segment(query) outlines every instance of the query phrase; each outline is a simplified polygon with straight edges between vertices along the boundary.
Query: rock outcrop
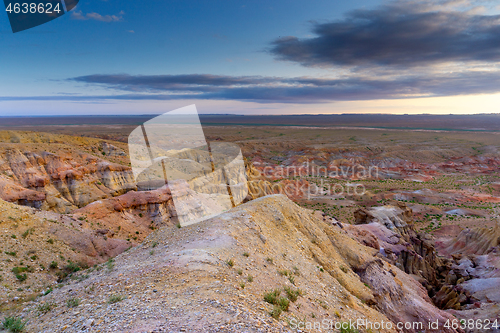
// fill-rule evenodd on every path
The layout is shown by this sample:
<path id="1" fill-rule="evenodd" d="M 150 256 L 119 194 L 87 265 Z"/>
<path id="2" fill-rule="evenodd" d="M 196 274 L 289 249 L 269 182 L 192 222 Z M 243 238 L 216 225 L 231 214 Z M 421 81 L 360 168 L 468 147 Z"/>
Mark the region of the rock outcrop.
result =
<path id="1" fill-rule="evenodd" d="M 416 276 L 419 280 L 425 284 L 431 294 L 437 288 L 438 290 L 442 287 L 437 278 L 437 272 L 442 263 L 437 254 L 431 240 L 425 234 L 416 232 L 413 226 L 413 221 L 412 210 L 402 203 L 398 203 L 398 206 L 391 205 L 358 210 L 354 213 L 356 220 L 356 226 L 349 226 L 347 230 L 352 230 L 350 233 L 353 237 L 362 243 L 375 245 L 374 238 L 378 241 L 380 247 L 374 247 L 379 250 L 383 258 L 394 264 L 407 273 Z M 359 230 L 363 230 L 361 236 Z"/>
<path id="2" fill-rule="evenodd" d="M 0 182 L 2 190 L 0 194 L 0 198 L 7 201 L 62 213 L 68 213 L 74 210 L 85 206 L 94 201 L 123 194 L 136 188 L 130 168 L 103 160 L 89 154 L 76 151 L 69 155 L 56 154 L 45 151 L 39 152 L 27 151 L 23 152 L 15 148 L 10 148 L 0 152 Z"/>

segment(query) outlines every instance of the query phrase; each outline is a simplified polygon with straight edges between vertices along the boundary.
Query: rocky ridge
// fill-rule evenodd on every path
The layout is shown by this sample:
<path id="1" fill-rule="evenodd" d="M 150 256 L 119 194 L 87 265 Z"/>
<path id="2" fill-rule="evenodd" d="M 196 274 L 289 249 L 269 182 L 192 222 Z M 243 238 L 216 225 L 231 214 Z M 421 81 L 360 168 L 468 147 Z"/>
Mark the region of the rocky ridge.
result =
<path id="1" fill-rule="evenodd" d="M 373 322 L 420 321 L 438 320 L 442 322 L 453 317 L 433 306 L 424 288 L 410 276 L 389 263 L 378 258 L 376 250 L 359 244 L 347 236 L 341 228 L 322 221 L 312 211 L 300 208 L 280 194 L 254 200 L 211 219 L 182 228 L 164 227 L 150 234 L 141 245 L 116 257 L 114 261 L 86 272 L 86 276 L 72 281 L 48 294 L 26 305 L 21 313 L 28 322 L 28 331 L 47 332 L 72 331 L 140 332 L 146 330 L 155 332 L 177 330 L 195 332 L 245 331 L 252 332 L 289 332 L 294 321 L 320 322 L 325 319 L 334 322 L 343 322 L 362 318 Z M 284 296 L 287 288 L 292 291 L 300 289 L 296 301 L 291 301 L 287 310 L 276 320 L 271 317 L 272 305 L 264 301 L 264 293 L 278 288 Z M 79 299 L 76 307 L 68 308 L 69 299 Z M 39 311 L 45 306 L 51 308 L 45 314 Z M 454 331 L 441 328 L 444 333 Z"/>

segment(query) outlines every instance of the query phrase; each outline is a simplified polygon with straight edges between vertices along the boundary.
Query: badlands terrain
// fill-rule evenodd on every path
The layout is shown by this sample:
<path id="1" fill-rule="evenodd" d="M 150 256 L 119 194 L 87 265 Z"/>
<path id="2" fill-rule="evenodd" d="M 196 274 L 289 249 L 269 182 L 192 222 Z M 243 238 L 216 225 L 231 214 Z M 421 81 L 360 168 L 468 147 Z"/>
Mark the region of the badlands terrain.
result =
<path id="1" fill-rule="evenodd" d="M 12 126 L 0 132 L 0 320 L 23 323 L 25 332 L 318 332 L 322 331 L 365 332 L 499 332 L 493 324 L 500 316 L 500 229 L 498 225 L 500 194 L 500 133 L 490 131 L 416 130 L 273 126 L 203 126 L 208 142 L 232 142 L 242 147 L 250 190 L 243 203 L 219 215 L 193 225 L 181 227 L 168 186 L 144 192 L 135 182 L 128 156 L 127 137 L 136 124 L 48 125 L 28 128 Z M 391 323 L 392 327 L 362 326 L 342 329 L 338 326 L 361 319 L 371 324 Z M 197 208 L 197 202 L 188 191 L 184 202 Z M 488 331 L 476 324 L 490 322 Z M 329 322 L 328 328 L 314 326 Z"/>

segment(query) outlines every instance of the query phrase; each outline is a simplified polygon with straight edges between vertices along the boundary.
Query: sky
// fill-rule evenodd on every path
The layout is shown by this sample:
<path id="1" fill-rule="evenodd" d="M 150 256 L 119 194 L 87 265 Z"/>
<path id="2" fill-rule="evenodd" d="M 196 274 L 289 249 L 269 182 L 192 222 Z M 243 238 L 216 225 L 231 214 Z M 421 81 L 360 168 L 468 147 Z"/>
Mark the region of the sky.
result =
<path id="1" fill-rule="evenodd" d="M 340 1 L 324 0 L 231 0 L 179 1 L 81 0 L 76 8 L 56 20 L 22 32 L 12 33 L 6 13 L 0 16 L 0 116 L 28 115 L 137 114 L 162 113 L 195 103 L 200 113 L 263 114 L 341 113 L 451 114 L 496 113 L 500 111 L 500 6 L 497 0 L 397 0 L 393 1 L 359 0 Z"/>

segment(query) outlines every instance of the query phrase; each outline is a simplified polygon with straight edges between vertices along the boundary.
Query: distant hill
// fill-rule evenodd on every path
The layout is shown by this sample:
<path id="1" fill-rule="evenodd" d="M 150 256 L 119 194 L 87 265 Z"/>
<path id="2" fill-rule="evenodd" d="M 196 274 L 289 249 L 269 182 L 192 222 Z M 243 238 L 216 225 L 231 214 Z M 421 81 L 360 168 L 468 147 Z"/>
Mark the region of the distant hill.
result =
<path id="1" fill-rule="evenodd" d="M 203 125 L 234 125 L 257 126 L 309 126 L 332 127 L 362 127 L 396 129 L 456 130 L 477 131 L 500 131 L 500 114 L 456 115 L 402 115 L 370 114 L 294 115 L 253 115 L 203 114 L 199 116 Z M 0 117 L 0 128 L 35 126 L 87 125 L 123 125 L 134 126 L 139 125 L 157 116 L 155 115 L 121 115 L 117 116 L 61 116 L 39 117 Z"/>

